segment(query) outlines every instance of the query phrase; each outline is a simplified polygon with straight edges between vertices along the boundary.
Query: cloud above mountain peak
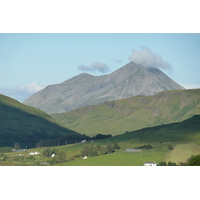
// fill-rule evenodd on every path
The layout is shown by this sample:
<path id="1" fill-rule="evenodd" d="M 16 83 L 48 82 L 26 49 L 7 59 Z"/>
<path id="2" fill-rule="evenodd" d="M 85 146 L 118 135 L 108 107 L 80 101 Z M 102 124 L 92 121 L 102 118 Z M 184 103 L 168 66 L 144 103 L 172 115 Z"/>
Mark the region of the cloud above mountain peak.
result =
<path id="1" fill-rule="evenodd" d="M 130 61 L 143 66 L 146 67 L 154 67 L 167 70 L 172 70 L 172 68 L 171 64 L 167 61 L 164 60 L 160 55 L 156 54 L 149 49 L 149 48 L 143 46 L 142 45 L 141 50 L 133 50 L 131 55 L 128 57 Z"/>
<path id="2" fill-rule="evenodd" d="M 97 62 L 99 61 L 95 62 L 91 65 L 90 66 L 80 65 L 78 67 L 79 70 L 84 71 L 91 72 L 95 72 L 97 71 L 104 74 L 105 73 L 109 71 L 110 70 L 108 66 L 105 64 L 101 62 Z"/>

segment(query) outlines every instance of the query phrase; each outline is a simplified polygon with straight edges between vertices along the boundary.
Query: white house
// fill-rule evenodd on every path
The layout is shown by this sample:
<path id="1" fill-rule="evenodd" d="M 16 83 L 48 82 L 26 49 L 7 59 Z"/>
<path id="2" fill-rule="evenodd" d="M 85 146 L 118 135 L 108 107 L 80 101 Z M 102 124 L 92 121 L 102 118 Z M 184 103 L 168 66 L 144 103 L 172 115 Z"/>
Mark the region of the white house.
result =
<path id="1" fill-rule="evenodd" d="M 36 155 L 40 154 L 40 153 L 36 151 L 37 152 L 31 152 L 28 154 L 32 155 Z"/>
<path id="2" fill-rule="evenodd" d="M 156 162 L 146 162 L 145 161 L 144 166 L 156 166 Z"/>
<path id="3" fill-rule="evenodd" d="M 87 159 L 87 156 L 84 156 L 83 159 Z"/>

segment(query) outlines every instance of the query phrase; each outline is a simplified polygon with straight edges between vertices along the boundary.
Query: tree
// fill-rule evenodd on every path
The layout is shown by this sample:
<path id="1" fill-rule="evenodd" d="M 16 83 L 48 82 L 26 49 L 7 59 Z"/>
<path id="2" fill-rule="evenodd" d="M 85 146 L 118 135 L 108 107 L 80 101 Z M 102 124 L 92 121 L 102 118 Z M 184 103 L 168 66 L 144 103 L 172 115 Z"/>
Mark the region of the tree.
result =
<path id="1" fill-rule="evenodd" d="M 168 166 L 177 166 L 176 163 L 169 161 L 168 164 Z"/>
<path id="2" fill-rule="evenodd" d="M 56 154 L 54 158 L 53 156 L 53 161 L 51 162 L 55 163 L 60 162 L 65 162 L 67 159 L 66 152 L 64 151 L 59 151 L 57 154 L 57 156 Z"/>
<path id="3" fill-rule="evenodd" d="M 101 147 L 100 154 L 101 155 L 107 154 L 106 148 L 105 147 Z"/>
<path id="4" fill-rule="evenodd" d="M 63 162 L 66 161 L 67 157 L 66 156 L 66 152 L 64 151 L 59 151 L 58 154 L 59 162 Z"/>
<path id="5" fill-rule="evenodd" d="M 110 135 L 97 134 L 95 137 L 96 140 L 101 139 L 112 137 L 112 135 L 108 134 Z"/>
<path id="6" fill-rule="evenodd" d="M 116 149 L 120 149 L 120 148 L 117 142 L 114 142 L 113 148 Z"/>
<path id="7" fill-rule="evenodd" d="M 114 152 L 112 144 L 113 143 L 107 142 L 106 149 L 107 153 L 109 154 Z"/>
<path id="8" fill-rule="evenodd" d="M 71 161 L 74 161 L 75 159 L 74 155 L 73 157 L 72 155 L 70 158 Z"/>
<path id="9" fill-rule="evenodd" d="M 48 148 L 43 151 L 43 156 L 46 157 L 51 157 L 53 153 L 53 152 L 51 148 Z"/>
<path id="10" fill-rule="evenodd" d="M 59 150 L 58 148 L 53 148 L 52 153 L 54 153 L 56 156 L 58 154 Z"/>
<path id="11" fill-rule="evenodd" d="M 173 150 L 173 149 L 172 145 L 168 144 L 168 150 Z"/>
<path id="12" fill-rule="evenodd" d="M 99 143 L 96 147 L 97 151 L 101 151 L 101 147 Z"/>
<path id="13" fill-rule="evenodd" d="M 20 149 L 22 148 L 20 146 L 19 143 L 16 142 L 14 145 L 14 149 L 17 149 L 15 150 Z"/>
<path id="14" fill-rule="evenodd" d="M 81 153 L 82 157 L 90 155 L 89 154 L 89 146 L 88 145 L 84 145 L 82 151 L 81 149 Z"/>
<path id="15" fill-rule="evenodd" d="M 167 166 L 167 163 L 165 161 L 161 161 L 158 165 L 159 166 Z"/>
<path id="16" fill-rule="evenodd" d="M 200 166 L 200 155 L 195 155 L 197 156 L 191 156 L 187 161 L 188 166 Z"/>

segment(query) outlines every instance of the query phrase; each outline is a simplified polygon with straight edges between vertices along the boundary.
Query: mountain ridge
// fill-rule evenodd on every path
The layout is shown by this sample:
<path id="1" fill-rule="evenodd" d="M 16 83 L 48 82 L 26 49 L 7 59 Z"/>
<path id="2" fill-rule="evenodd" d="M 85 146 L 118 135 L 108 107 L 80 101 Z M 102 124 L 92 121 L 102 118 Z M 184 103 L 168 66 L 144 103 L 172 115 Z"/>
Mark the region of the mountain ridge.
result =
<path id="1" fill-rule="evenodd" d="M 109 134 L 116 135 L 121 134 L 127 131 L 133 131 L 138 129 L 160 125 L 170 123 L 179 122 L 189 118 L 195 115 L 200 115 L 200 89 L 190 89 L 188 90 L 178 90 L 164 91 L 160 92 L 155 95 L 147 96 L 136 96 L 124 99 L 119 100 L 115 100 L 104 102 L 98 105 L 94 105 L 86 106 L 76 109 L 66 113 L 51 114 L 51 116 L 62 124 L 76 131 L 80 131 L 85 134 L 90 136 L 94 136 L 99 133 L 104 134 Z"/>
<path id="2" fill-rule="evenodd" d="M 131 62 L 117 70 L 108 75 L 96 76 L 90 75 L 86 73 L 83 73 L 65 81 L 59 84 L 50 85 L 33 95 L 23 102 L 24 104 L 38 108 L 50 114 L 55 113 L 59 113 L 68 112 L 74 109 L 87 105 L 92 105 L 99 104 L 111 100 L 116 100 L 138 95 L 152 95 L 164 90 L 184 89 L 184 88 L 171 79 L 160 70 L 156 68 L 146 68 L 135 64 Z"/>

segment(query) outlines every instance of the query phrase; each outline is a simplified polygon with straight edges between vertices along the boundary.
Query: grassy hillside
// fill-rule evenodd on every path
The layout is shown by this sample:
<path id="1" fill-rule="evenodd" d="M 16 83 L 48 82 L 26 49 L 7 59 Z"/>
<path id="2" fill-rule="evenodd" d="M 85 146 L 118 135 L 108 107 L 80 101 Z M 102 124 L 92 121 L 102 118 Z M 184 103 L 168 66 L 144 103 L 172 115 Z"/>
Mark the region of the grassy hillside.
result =
<path id="1" fill-rule="evenodd" d="M 57 124 L 53 118 L 42 111 L 22 104 L 15 100 L 11 98 L 7 97 L 3 95 L 0 95 L 0 147 L 7 146 L 13 147 L 17 141 L 21 147 L 24 148 L 27 146 L 28 148 L 35 147 L 36 143 L 42 140 L 51 140 L 55 139 L 54 143 L 59 141 L 59 138 L 64 138 L 70 140 L 81 140 L 84 136 L 74 131 L 68 129 Z"/>
<path id="2" fill-rule="evenodd" d="M 146 162 L 152 162 L 154 161 L 158 163 L 162 161 L 167 161 L 176 162 L 183 161 L 189 157 L 194 154 L 199 154 L 200 146 L 200 115 L 196 115 L 182 122 L 163 125 L 143 129 L 104 139 L 94 141 L 93 143 L 89 142 L 83 143 L 54 147 L 62 151 L 66 152 L 67 158 L 67 162 L 57 163 L 54 165 L 71 166 L 142 166 Z M 48 163 L 49 166 L 53 158 L 46 158 L 42 157 L 42 153 L 45 148 L 40 148 L 30 149 L 21 156 L 14 156 L 14 153 L 5 153 L 4 156 L 0 157 L 0 165 L 36 165 L 38 161 L 42 162 L 44 161 Z M 108 141 L 112 143 L 117 142 L 121 148 L 114 151 L 114 153 L 92 157 L 88 157 L 85 161 L 81 156 L 72 161 L 70 158 L 75 155 L 80 155 L 84 145 L 92 146 L 91 145 L 97 146 L 99 143 L 102 147 L 106 145 Z M 128 148 L 135 148 L 143 146 L 148 144 L 152 145 L 153 149 L 142 149 L 142 153 L 140 152 L 135 153 L 129 152 L 124 152 Z M 35 159 L 31 160 L 29 159 L 29 155 L 24 155 L 32 151 L 40 151 L 40 156 L 34 156 Z M 167 149 L 169 144 L 175 149 L 171 150 Z M 181 160 L 174 160 L 182 155 Z M 2 160 L 6 155 L 6 161 Z"/>
<path id="3" fill-rule="evenodd" d="M 103 134 L 107 134 L 118 135 L 128 131 L 138 130 L 142 128 L 171 123 L 176 122 L 180 122 L 191 117 L 196 114 L 200 114 L 200 89 L 194 89 L 190 90 L 179 90 L 167 91 L 161 92 L 155 95 L 149 96 L 137 96 L 121 100 L 110 101 L 103 103 L 99 105 L 89 106 L 85 106 L 67 113 L 54 114 L 50 115 L 60 123 L 75 131 L 83 133 L 88 135 L 93 136 L 99 133 Z"/>
<path id="4" fill-rule="evenodd" d="M 92 166 L 110 166 L 108 165 L 117 166 L 140 166 L 144 164 L 144 162 L 155 162 L 159 163 L 160 161 L 175 162 L 179 165 L 179 161 L 183 162 L 192 155 L 200 154 L 200 115 L 196 115 L 191 118 L 183 121 L 184 122 L 175 123 L 147 128 L 139 130 L 112 137 L 112 138 L 95 141 L 93 145 L 106 145 L 108 139 L 110 143 L 118 142 L 121 149 L 112 154 L 88 158 L 87 160 L 79 159 L 58 164 L 56 165 L 79 165 L 83 166 L 87 165 Z M 153 149 L 143 149 L 141 153 L 132 153 L 124 152 L 126 148 L 134 148 L 142 146 L 150 143 L 153 147 Z M 66 151 L 69 156 L 73 155 L 73 147 L 77 155 L 78 149 L 81 150 L 83 144 L 79 145 L 69 147 L 65 146 L 61 147 Z M 169 150 L 168 147 L 169 144 L 175 148 L 173 150 Z M 173 159 L 180 156 L 181 153 L 182 157 L 177 160 Z M 178 147 L 181 146 L 181 148 Z"/>

